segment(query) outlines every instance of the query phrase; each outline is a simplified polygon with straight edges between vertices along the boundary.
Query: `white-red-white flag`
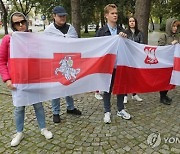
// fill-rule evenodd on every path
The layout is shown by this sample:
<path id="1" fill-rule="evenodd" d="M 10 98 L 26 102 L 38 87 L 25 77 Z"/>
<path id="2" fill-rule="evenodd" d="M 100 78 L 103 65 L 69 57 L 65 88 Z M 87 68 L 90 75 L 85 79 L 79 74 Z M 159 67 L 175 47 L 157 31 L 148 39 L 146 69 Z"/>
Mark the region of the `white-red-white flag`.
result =
<path id="1" fill-rule="evenodd" d="M 156 92 L 154 91 L 168 90 L 174 88 L 172 87 L 174 86 L 170 85 L 170 81 L 173 65 L 173 60 L 175 47 L 173 45 L 167 46 L 153 46 L 149 45 L 139 44 L 130 40 L 120 38 L 119 47 L 117 57 L 117 67 L 114 87 L 113 89 L 113 93 L 116 94 L 137 93 Z"/>
<path id="2" fill-rule="evenodd" d="M 172 74 L 171 78 L 171 82 L 170 83 L 174 85 L 180 85 L 180 44 L 176 44 L 175 46 L 174 61 L 174 65 Z"/>
<path id="3" fill-rule="evenodd" d="M 118 45 L 119 36 L 113 36 L 107 37 L 82 39 L 68 38 L 63 38 L 55 36 L 51 36 L 43 34 L 28 33 L 14 32 L 11 39 L 10 52 L 10 64 L 12 81 L 17 90 L 12 92 L 13 100 L 13 104 L 16 106 L 24 106 L 33 104 L 39 102 L 49 100 L 60 97 L 94 91 L 98 90 L 103 91 L 109 91 L 110 82 L 115 61 Z"/>

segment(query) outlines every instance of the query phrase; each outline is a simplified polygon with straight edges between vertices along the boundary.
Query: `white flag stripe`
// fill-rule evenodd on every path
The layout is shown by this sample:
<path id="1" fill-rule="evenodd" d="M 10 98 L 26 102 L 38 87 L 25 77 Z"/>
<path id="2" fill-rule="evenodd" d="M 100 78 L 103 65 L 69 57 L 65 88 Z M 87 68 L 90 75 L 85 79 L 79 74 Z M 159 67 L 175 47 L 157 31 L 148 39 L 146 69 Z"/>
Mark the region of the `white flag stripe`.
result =
<path id="1" fill-rule="evenodd" d="M 175 71 L 173 70 L 170 83 L 174 85 L 180 85 L 180 72 L 179 71 Z"/>
<path id="2" fill-rule="evenodd" d="M 22 84 L 14 85 L 18 88 L 16 89 L 18 90 L 12 91 L 13 101 L 14 106 L 18 106 L 31 105 L 40 102 L 50 100 L 54 98 L 63 97 L 68 96 L 69 94 L 73 95 L 82 93 L 86 91 L 87 92 L 98 91 L 96 90 L 103 91 L 109 91 L 109 86 L 108 86 L 103 83 L 110 83 L 111 77 L 111 75 L 105 74 L 97 74 L 99 73 L 91 75 L 85 77 L 80 80 L 78 80 L 75 82 L 67 86 L 65 86 L 60 83 L 48 83 L 28 84 Z"/>
<path id="3" fill-rule="evenodd" d="M 180 59 L 180 44 L 176 44 L 175 46 L 175 50 L 174 57 L 179 57 Z"/>
<path id="4" fill-rule="evenodd" d="M 15 32 L 12 36 L 11 47 L 12 52 L 11 53 L 10 57 L 13 58 L 53 58 L 53 54 L 56 53 L 67 53 L 71 52 L 76 53 L 81 53 L 81 57 L 83 58 L 94 57 L 99 57 L 104 55 L 108 53 L 111 53 L 116 54 L 118 47 L 118 42 L 119 36 L 96 37 L 92 38 L 83 39 L 79 38 L 65 38 L 44 34 Z M 47 45 L 48 43 L 48 47 L 47 49 Z M 94 52 L 93 54 L 91 53 Z M 17 54 L 12 54 L 15 53 Z"/>
<path id="5" fill-rule="evenodd" d="M 170 83 L 174 85 L 179 85 L 180 87 L 180 71 L 175 70 L 173 70 Z M 176 44 L 175 47 L 175 52 L 174 57 L 180 59 L 180 44 Z M 179 59 L 178 63 L 174 63 L 174 68 L 175 67 L 175 68 L 179 67 L 180 61 Z M 176 67 L 175 65 L 179 65 L 177 66 Z M 180 70 L 180 68 L 178 69 L 179 70 Z"/>
<path id="6" fill-rule="evenodd" d="M 119 53 L 118 60 L 119 58 L 117 65 L 126 66 L 136 68 L 162 68 L 173 67 L 173 60 L 175 47 L 173 45 L 169 46 L 154 46 L 146 45 L 137 43 L 128 39 L 122 39 L 121 37 L 119 44 L 121 44 L 119 47 L 120 55 Z M 145 58 L 146 60 L 147 54 L 144 50 L 145 46 L 149 47 L 148 46 L 157 48 L 155 52 L 155 55 L 158 60 L 158 63 L 156 64 L 147 64 L 144 62 Z"/>

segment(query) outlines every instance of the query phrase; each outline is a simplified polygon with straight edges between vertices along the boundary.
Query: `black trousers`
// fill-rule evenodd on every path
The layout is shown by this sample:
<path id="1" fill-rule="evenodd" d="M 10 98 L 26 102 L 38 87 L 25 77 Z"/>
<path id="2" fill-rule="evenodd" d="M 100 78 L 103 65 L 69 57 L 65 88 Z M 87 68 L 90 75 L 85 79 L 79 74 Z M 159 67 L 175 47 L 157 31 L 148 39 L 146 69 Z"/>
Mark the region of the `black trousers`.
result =
<path id="1" fill-rule="evenodd" d="M 111 104 L 110 102 L 112 90 L 114 83 L 115 76 L 116 70 L 115 68 L 113 71 L 111 82 L 110 89 L 110 91 L 108 92 L 104 92 L 103 97 L 104 104 L 104 108 L 105 112 L 110 112 L 111 110 Z M 117 105 L 118 111 L 122 111 L 120 110 L 124 109 L 124 102 L 123 104 L 124 98 L 124 94 L 118 94 L 117 97 Z"/>
<path id="2" fill-rule="evenodd" d="M 168 92 L 168 90 L 164 91 L 160 91 L 160 99 L 161 99 L 165 98 Z"/>

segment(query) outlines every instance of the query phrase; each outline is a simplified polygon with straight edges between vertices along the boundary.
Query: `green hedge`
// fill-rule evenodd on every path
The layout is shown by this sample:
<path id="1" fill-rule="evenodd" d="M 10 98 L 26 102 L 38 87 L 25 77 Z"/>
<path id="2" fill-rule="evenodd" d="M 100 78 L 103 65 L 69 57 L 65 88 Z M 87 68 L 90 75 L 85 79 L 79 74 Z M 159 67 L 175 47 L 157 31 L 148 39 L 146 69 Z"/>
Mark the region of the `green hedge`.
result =
<path id="1" fill-rule="evenodd" d="M 0 34 L 0 39 L 5 35 L 1 34 Z"/>

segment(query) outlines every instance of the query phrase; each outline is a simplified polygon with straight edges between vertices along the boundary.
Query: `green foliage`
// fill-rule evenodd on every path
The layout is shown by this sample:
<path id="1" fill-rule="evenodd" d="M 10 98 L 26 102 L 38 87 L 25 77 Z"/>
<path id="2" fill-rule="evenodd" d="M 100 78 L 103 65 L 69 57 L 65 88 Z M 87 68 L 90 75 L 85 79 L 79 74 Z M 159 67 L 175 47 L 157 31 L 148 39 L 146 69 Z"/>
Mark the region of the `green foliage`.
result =
<path id="1" fill-rule="evenodd" d="M 4 35 L 2 34 L 0 34 L 0 39 L 3 38 Z"/>
<path id="2" fill-rule="evenodd" d="M 36 5 L 37 5 L 36 9 L 36 13 L 40 13 L 45 15 L 49 21 L 50 21 L 54 20 L 52 18 L 52 10 L 55 6 L 59 6 L 60 5 L 64 7 L 65 7 L 66 10 L 68 14 L 69 17 L 71 13 L 70 0 L 35 0 L 37 1 Z"/>
<path id="3" fill-rule="evenodd" d="M 151 15 L 154 17 L 160 18 L 159 19 L 159 23 L 161 24 L 161 23 L 163 24 L 167 18 L 172 17 L 178 17 L 176 18 L 180 19 L 180 11 L 179 7 L 180 5 L 180 1 L 178 0 L 153 0 L 151 11 Z M 159 25 L 163 28 L 164 25 L 163 25 Z"/>
<path id="4" fill-rule="evenodd" d="M 84 33 L 84 31 L 81 31 L 81 38 L 84 38 L 95 37 L 95 31 L 89 31 L 88 33 Z"/>
<path id="5" fill-rule="evenodd" d="M 11 2 L 15 8 L 15 10 L 21 12 L 25 15 L 28 15 L 33 7 L 36 7 L 37 0 L 17 0 L 19 1 L 15 0 L 11 0 Z"/>
<path id="6" fill-rule="evenodd" d="M 166 23 L 164 21 L 160 26 L 160 31 L 165 31 L 166 25 Z"/>
<path id="7" fill-rule="evenodd" d="M 177 17 L 180 21 L 180 10 L 179 5 L 180 7 L 180 1 L 178 0 L 170 0 L 169 5 L 169 10 L 171 10 L 169 14 L 174 17 Z"/>

